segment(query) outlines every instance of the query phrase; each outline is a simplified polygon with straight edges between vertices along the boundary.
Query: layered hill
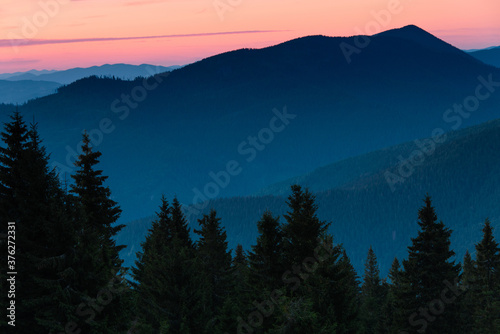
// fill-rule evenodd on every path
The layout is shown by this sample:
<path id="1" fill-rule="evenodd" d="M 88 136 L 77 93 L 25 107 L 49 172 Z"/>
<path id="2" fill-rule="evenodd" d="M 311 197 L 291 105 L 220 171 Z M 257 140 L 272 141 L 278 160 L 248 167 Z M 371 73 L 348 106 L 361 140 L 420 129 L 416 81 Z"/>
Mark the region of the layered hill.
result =
<path id="1" fill-rule="evenodd" d="M 61 87 L 60 83 L 48 81 L 39 81 L 23 80 L 14 82 L 5 80 L 0 80 L 0 103 L 19 104 L 25 103 L 29 100 L 45 96 L 56 92 L 57 88 Z"/>
<path id="2" fill-rule="evenodd" d="M 473 51 L 468 53 L 471 55 L 487 64 L 500 68 L 500 46 L 496 47 L 482 50 Z"/>
<path id="3" fill-rule="evenodd" d="M 500 236 L 500 127 L 500 118 L 474 127 L 448 133 L 434 139 L 422 139 L 387 148 L 327 165 L 312 172 L 268 187 L 260 191 L 261 195 L 212 200 L 199 213 L 190 215 L 191 228 L 198 228 L 196 220 L 214 207 L 227 230 L 232 249 L 239 243 L 247 249 L 255 242 L 257 235 L 256 223 L 266 209 L 278 215 L 284 214 L 287 209 L 285 202 L 291 184 L 299 184 L 316 193 L 320 219 L 333 222 L 330 229 L 338 243 L 343 243 L 358 272 L 362 273 L 368 245 L 372 245 L 379 259 L 384 275 L 396 256 L 400 259 L 406 257 L 410 238 L 417 235 L 417 212 L 426 193 L 431 194 L 439 219 L 454 231 L 452 235 L 452 247 L 457 253 L 457 260 L 461 261 L 466 249 L 474 253 L 474 244 L 480 240 L 482 224 L 488 216 L 496 228 L 496 236 Z M 139 241 L 144 237 L 151 222 L 151 217 L 130 224 L 119 236 L 119 241 L 130 246 L 123 254 L 127 264 L 131 264 L 140 245 Z"/>
<path id="4" fill-rule="evenodd" d="M 171 72 L 133 81 L 90 77 L 58 89 L 58 93 L 32 101 L 20 107 L 20 111 L 31 120 L 34 115 L 54 163 L 61 172 L 71 173 L 82 131 L 86 129 L 94 139 L 95 147 L 103 152 L 102 165 L 115 199 L 123 208 L 123 223 L 155 212 L 162 192 L 168 197 L 177 195 L 183 204 L 190 204 L 201 196 L 209 199 L 213 197 L 245 196 L 271 184 L 305 173 L 329 163 L 413 139 L 429 136 L 433 128 L 440 127 L 445 131 L 479 123 L 499 117 L 500 94 L 493 92 L 479 102 L 467 118 L 460 116 L 460 124 L 456 122 L 457 112 L 447 113 L 454 104 L 470 103 L 483 81 L 500 82 L 500 70 L 483 63 L 415 26 L 408 26 L 369 37 L 370 43 L 360 49 L 359 44 L 360 37 L 338 37 L 310 36 L 262 49 L 243 49 L 214 56 Z M 235 161 L 238 172 L 216 190 L 208 189 L 214 175 L 228 168 L 228 163 Z M 0 115 L 4 121 L 14 106 L 2 106 Z M 357 48 L 347 62 L 345 45 Z"/>

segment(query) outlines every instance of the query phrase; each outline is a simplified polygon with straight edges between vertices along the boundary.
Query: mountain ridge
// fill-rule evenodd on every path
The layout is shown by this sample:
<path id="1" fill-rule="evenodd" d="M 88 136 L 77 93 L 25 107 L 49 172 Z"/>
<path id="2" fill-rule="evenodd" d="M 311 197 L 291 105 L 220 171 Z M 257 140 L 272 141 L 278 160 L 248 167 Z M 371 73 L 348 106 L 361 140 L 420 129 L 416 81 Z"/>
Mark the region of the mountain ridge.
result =
<path id="1" fill-rule="evenodd" d="M 176 193 L 185 204 L 192 202 L 196 189 L 201 191 L 211 181 L 210 172 L 219 172 L 231 159 L 239 162 L 243 171 L 217 194 L 226 197 L 251 194 L 268 185 L 312 170 L 335 161 L 428 135 L 430 130 L 443 123 L 443 113 L 455 103 L 461 103 L 474 92 L 480 75 L 498 80 L 500 71 L 457 53 L 456 48 L 443 45 L 449 54 L 411 41 L 389 36 L 372 36 L 370 45 L 354 56 L 352 63 L 348 64 L 339 46 L 341 42 L 354 43 L 353 38 L 312 36 L 301 38 L 263 49 L 242 49 L 207 58 L 179 69 L 148 78 L 146 82 L 156 88 L 146 91 L 145 98 L 133 99 L 132 94 L 144 88 L 144 79 L 129 81 L 92 77 L 60 88 L 56 94 L 37 99 L 18 109 L 30 119 L 35 115 L 54 162 L 70 172 L 73 167 L 71 163 L 84 129 L 95 134 L 103 155 L 102 168 L 110 175 L 109 184 L 122 208 L 124 221 L 143 217 L 156 210 L 155 199 L 165 193 L 168 197 Z M 298 115 L 280 132 L 275 133 L 262 151 L 252 148 L 248 138 L 255 136 L 268 127 L 276 109 L 283 112 L 285 106 L 290 114 Z M 493 93 L 490 98 L 481 102 L 481 111 L 462 121 L 464 127 L 498 117 L 499 95 Z M 113 132 L 103 133 L 98 126 L 103 118 L 111 121 Z M 239 151 L 254 150 L 257 154 L 255 160 L 247 161 L 248 156 Z M 150 172 L 146 175 L 134 173 L 146 165 Z M 3 106 L 1 118 L 9 110 L 14 106 Z M 132 98 L 129 103 L 122 99 L 122 95 Z M 128 161 L 125 169 L 121 161 Z"/>

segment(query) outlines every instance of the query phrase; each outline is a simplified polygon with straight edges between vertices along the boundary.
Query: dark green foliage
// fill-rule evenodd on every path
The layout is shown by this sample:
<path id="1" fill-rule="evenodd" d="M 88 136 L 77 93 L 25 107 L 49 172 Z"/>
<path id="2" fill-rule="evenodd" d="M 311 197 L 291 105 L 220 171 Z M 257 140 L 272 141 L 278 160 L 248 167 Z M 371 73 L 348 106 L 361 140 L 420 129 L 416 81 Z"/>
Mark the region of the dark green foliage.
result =
<path id="1" fill-rule="evenodd" d="M 320 238 L 328 228 L 330 224 L 320 221 L 317 216 L 316 212 L 318 208 L 315 202 L 315 196 L 307 190 L 303 191 L 301 187 L 297 185 L 291 187 L 292 193 L 288 198 L 287 204 L 290 209 L 285 216 L 286 223 L 283 227 L 283 233 L 284 239 L 283 243 L 284 251 L 284 260 L 287 266 L 290 267 L 295 264 L 302 263 L 305 257 L 313 256 L 315 250 L 319 244 Z"/>
<path id="2" fill-rule="evenodd" d="M 474 314 L 477 301 L 475 294 L 475 282 L 476 280 L 474 270 L 474 262 L 469 252 L 467 250 L 463 261 L 460 288 L 464 293 L 459 303 L 459 315 L 461 328 L 460 333 L 466 334 L 473 333 L 473 329 L 475 328 L 474 319 Z"/>
<path id="3" fill-rule="evenodd" d="M 395 258 L 388 274 L 388 279 L 389 283 L 384 282 L 383 286 L 383 290 L 385 294 L 385 299 L 381 306 L 382 308 L 380 316 L 381 316 L 380 321 L 381 333 L 395 334 L 400 332 L 398 327 L 397 329 L 397 324 L 402 322 L 400 319 L 405 316 L 401 310 L 402 303 L 398 300 L 397 295 L 401 285 L 401 273 L 400 264 L 397 258 Z"/>
<path id="4" fill-rule="evenodd" d="M 0 210 L 3 221 L 16 221 L 18 281 L 17 331 L 21 333 L 62 333 L 68 328 L 86 333 L 208 333 L 212 334 L 239 333 L 322 333 L 326 334 L 379 333 L 500 333 L 500 248 L 494 237 L 492 223 L 486 219 L 482 240 L 476 245 L 475 260 L 467 251 L 462 269 L 452 261 L 454 254 L 450 247 L 451 230 L 439 221 L 428 195 L 418 214 L 419 234 L 413 240 L 402 268 L 396 258 L 386 279 L 381 279 L 376 255 L 370 245 L 361 287 L 352 264 L 342 244 L 334 244 L 332 235 L 327 232 L 329 224 L 318 219 L 316 198 L 308 191 L 293 185 L 283 225 L 267 210 L 256 224 L 259 235 L 248 256 L 241 244 L 236 247 L 232 259 L 225 230 L 214 209 L 199 220 L 200 229 L 195 231 L 200 237 L 196 244 L 192 241 L 187 220 L 176 197 L 170 206 L 164 196 L 133 270 L 132 292 L 123 277 L 127 273 L 118 254 L 123 247 L 118 245 L 114 238 L 122 226 L 115 224 L 121 211 L 105 183 L 107 177 L 96 168 L 101 153 L 93 151 L 88 135 L 84 134 L 82 152 L 76 163 L 78 168 L 69 194 L 64 192 L 54 171 L 49 168 L 49 156 L 42 144 L 36 124 L 27 127 L 19 113 L 14 113 L 2 134 L 5 146 L 0 149 Z M 5 262 L 0 274 L 1 288 L 5 289 Z M 8 232 L 3 224 L 1 233 Z M 7 326 L 3 318 L 0 325 Z"/>
<path id="5" fill-rule="evenodd" d="M 418 212 L 418 223 L 420 230 L 417 237 L 412 239 L 412 245 L 408 247 L 409 251 L 408 259 L 403 261 L 404 271 L 402 275 L 402 283 L 403 298 L 407 311 L 408 323 L 400 324 L 411 333 L 421 330 L 425 330 L 429 333 L 441 333 L 452 330 L 457 324 L 455 312 L 457 308 L 457 303 L 442 301 L 442 291 L 450 286 L 457 286 L 460 267 L 450 260 L 455 254 L 450 248 L 450 239 L 451 231 L 441 222 L 437 222 L 437 216 L 431 202 L 430 196 L 426 196 L 423 207 Z M 431 312 L 431 316 L 426 316 L 421 310 Z M 432 312 L 433 309 L 438 311 Z"/>
<path id="6" fill-rule="evenodd" d="M 196 275 L 199 264 L 194 257 L 195 252 L 184 215 L 183 215 L 178 201 L 175 197 L 171 207 L 163 196 L 157 218 L 153 224 L 143 245 L 143 251 L 138 254 L 138 261 L 132 271 L 135 281 L 133 285 L 135 289 L 139 327 L 144 332 L 187 333 L 201 331 L 204 327 L 202 289 L 201 278 Z"/>
<path id="7" fill-rule="evenodd" d="M 197 243 L 196 248 L 197 257 L 200 265 L 199 270 L 199 274 L 203 279 L 203 307 L 208 310 L 210 315 L 206 320 L 205 331 L 212 332 L 217 326 L 217 316 L 225 302 L 231 287 L 231 255 L 227 247 L 226 233 L 220 222 L 222 220 L 217 217 L 216 211 L 212 210 L 209 215 L 205 215 L 198 222 L 201 228 L 195 231 L 200 237 Z"/>
<path id="8" fill-rule="evenodd" d="M 283 233 L 279 222 L 279 218 L 272 216 L 271 212 L 266 211 L 257 223 L 259 235 L 257 238 L 256 244 L 252 246 L 252 250 L 249 254 L 249 262 L 251 270 L 251 282 L 253 287 L 258 291 L 264 291 L 269 292 L 282 286 L 281 278 L 285 270 L 283 263 Z"/>
<path id="9" fill-rule="evenodd" d="M 360 311 L 362 324 L 364 333 L 376 334 L 381 332 L 383 325 L 381 324 L 382 308 L 383 303 L 386 297 L 385 285 L 380 278 L 379 270 L 375 254 L 371 246 L 370 246 L 365 264 L 365 270 L 363 278 L 363 283 L 361 289 L 361 309 Z"/>
<path id="10" fill-rule="evenodd" d="M 474 312 L 474 325 L 473 332 L 483 334 L 500 332 L 500 248 L 493 235 L 493 231 L 490 220 L 486 219 L 483 230 L 483 237 L 480 243 L 476 244 L 476 259 L 474 262 L 473 276 L 474 280 L 472 284 L 473 288 L 473 294 L 476 304 Z"/>
<path id="11" fill-rule="evenodd" d="M 129 327 L 130 319 L 129 315 L 130 299 L 128 292 L 128 286 L 123 277 L 125 270 L 121 267 L 122 261 L 119 257 L 119 251 L 125 247 L 117 245 L 114 239 L 116 234 L 124 225 L 115 225 L 121 211 L 116 202 L 111 199 L 111 191 L 104 183 L 108 176 L 102 176 L 102 171 L 94 168 L 98 164 L 101 153 L 92 149 L 89 137 L 85 132 L 83 136 L 82 152 L 75 164 L 77 168 L 76 174 L 71 176 L 75 182 L 71 186 L 71 192 L 75 194 L 74 200 L 77 212 L 76 226 L 77 232 L 77 243 L 74 251 L 77 264 L 75 288 L 83 293 L 80 297 L 83 303 L 78 314 L 85 313 L 84 309 L 97 302 L 98 306 L 94 307 L 95 311 L 88 317 L 82 317 L 85 321 L 81 326 L 83 330 L 99 333 L 116 333 Z"/>

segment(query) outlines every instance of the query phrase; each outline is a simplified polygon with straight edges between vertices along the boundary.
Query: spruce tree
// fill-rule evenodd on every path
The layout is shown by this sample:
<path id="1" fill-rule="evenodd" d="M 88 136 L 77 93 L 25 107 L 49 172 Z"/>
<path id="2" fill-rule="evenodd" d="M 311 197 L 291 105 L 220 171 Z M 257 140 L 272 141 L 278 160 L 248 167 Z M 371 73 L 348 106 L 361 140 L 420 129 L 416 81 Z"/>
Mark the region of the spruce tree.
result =
<path id="1" fill-rule="evenodd" d="M 21 173 L 23 160 L 28 144 L 28 129 L 20 113 L 17 111 L 10 116 L 11 122 L 4 125 L 4 131 L 0 134 L 5 147 L 0 147 L 0 213 L 2 218 L 2 233 L 6 233 L 7 229 L 6 224 L 7 220 L 14 221 L 18 220 L 20 213 L 15 193 L 23 189 L 27 189 L 26 185 Z"/>
<path id="2" fill-rule="evenodd" d="M 432 205 L 431 198 L 427 195 L 424 200 L 424 205 L 418 212 L 418 223 L 420 230 L 417 237 L 412 239 L 412 245 L 408 247 L 409 251 L 408 260 L 403 261 L 404 271 L 403 283 L 408 289 L 404 302 L 409 308 L 407 331 L 411 333 L 424 330 L 428 333 L 440 333 L 452 331 L 456 328 L 456 315 L 457 303 L 447 303 L 440 299 L 442 291 L 447 288 L 457 287 L 460 265 L 455 264 L 451 259 L 455 254 L 450 248 L 450 242 L 451 230 L 445 227 L 444 222 L 438 222 L 434 207 Z"/>
<path id="3" fill-rule="evenodd" d="M 474 315 L 477 309 L 476 287 L 475 283 L 474 262 L 468 250 L 467 250 L 464 257 L 463 264 L 463 269 L 460 284 L 460 288 L 463 292 L 463 295 L 459 302 L 459 307 L 458 314 L 460 325 L 460 333 L 466 334 L 473 333 L 474 325 Z"/>
<path id="4" fill-rule="evenodd" d="M 137 253 L 136 267 L 131 270 L 136 282 L 133 284 L 136 296 L 137 311 L 139 318 L 138 326 L 143 333 L 155 333 L 159 332 L 172 333 L 186 333 L 202 331 L 204 324 L 200 318 L 202 313 L 203 301 L 200 297 L 200 287 L 197 283 L 197 270 L 193 244 L 189 234 L 189 228 L 178 201 L 175 197 L 171 207 L 162 195 L 160 209 L 156 214 L 158 218 L 153 222 L 146 239 L 142 244 L 142 252 Z"/>
<path id="5" fill-rule="evenodd" d="M 380 278 L 379 270 L 375 254 L 371 246 L 370 246 L 365 264 L 363 280 L 363 284 L 361 288 L 361 307 L 360 314 L 363 326 L 363 332 L 366 333 L 375 334 L 380 332 L 381 309 L 385 296 L 382 280 Z"/>
<path id="6" fill-rule="evenodd" d="M 490 220 L 486 219 L 483 229 L 483 237 L 480 243 L 476 244 L 476 259 L 474 268 L 475 288 L 475 296 L 477 307 L 474 313 L 474 333 L 495 333 L 500 332 L 500 248 L 493 235 L 493 229 Z"/>
<path id="7" fill-rule="evenodd" d="M 208 215 L 204 214 L 202 218 L 198 220 L 201 229 L 193 231 L 200 236 L 196 246 L 196 251 L 200 266 L 200 270 L 199 274 L 205 279 L 204 286 L 204 308 L 210 311 L 204 330 L 208 333 L 213 332 L 218 325 L 217 320 L 223 305 L 228 295 L 231 283 L 230 281 L 231 255 L 228 249 L 227 235 L 218 218 L 215 210 L 211 210 Z"/>
<path id="8" fill-rule="evenodd" d="M 251 284 L 258 291 L 270 292 L 274 289 L 278 289 L 283 285 L 282 280 L 282 276 L 285 271 L 283 264 L 283 235 L 278 217 L 273 217 L 272 212 L 266 211 L 257 223 L 258 234 L 256 245 L 252 246 L 252 250 L 249 254 L 249 262 L 251 270 Z"/>
<path id="9" fill-rule="evenodd" d="M 5 222 L 10 221 L 16 222 L 16 270 L 18 274 L 16 281 L 17 317 L 18 321 L 16 327 L 19 332 L 41 333 L 63 331 L 66 324 L 75 317 L 76 304 L 73 298 L 75 294 L 69 287 L 73 281 L 74 276 L 73 253 L 76 239 L 67 197 L 62 191 L 56 173 L 48 167 L 48 156 L 39 136 L 36 123 L 31 124 L 29 132 L 20 114 L 16 112 L 11 118 L 13 122 L 6 124 L 2 137 L 6 146 L 1 149 L 0 158 L 1 162 L 0 175 L 1 182 L 0 209 Z"/>
<path id="10" fill-rule="evenodd" d="M 123 261 L 119 257 L 119 253 L 125 246 L 116 245 L 114 238 L 124 225 L 120 225 L 116 223 L 121 211 L 116 202 L 111 199 L 111 190 L 103 184 L 107 178 L 101 170 L 96 169 L 101 153 L 97 151 L 93 151 L 88 134 L 84 132 L 83 137 L 82 152 L 75 163 L 77 170 L 72 177 L 75 183 L 70 186 L 79 212 L 78 227 L 78 238 L 76 250 L 76 259 L 79 263 L 77 277 L 79 278 L 78 291 L 84 291 L 86 295 L 82 297 L 84 302 L 80 314 L 85 314 L 86 305 L 98 304 L 93 307 L 95 311 L 89 316 L 81 317 L 85 320 L 81 328 L 90 332 L 112 333 L 118 332 L 129 327 L 128 309 L 130 305 L 130 297 L 129 288 L 124 277 L 125 269 L 121 266 Z"/>
<path id="11" fill-rule="evenodd" d="M 252 301 L 256 299 L 254 293 L 250 288 L 249 276 L 250 272 L 248 265 L 248 261 L 242 246 L 238 243 L 232 263 L 230 273 L 230 289 L 219 314 L 218 318 L 217 333 L 238 333 L 239 317 L 247 321 L 246 317 L 251 311 Z M 257 332 L 259 332 L 261 328 L 257 328 Z"/>
<path id="12" fill-rule="evenodd" d="M 285 263 L 287 267 L 299 264 L 306 258 L 314 255 L 314 252 L 318 245 L 323 234 L 328 228 L 330 224 L 319 220 L 316 213 L 318 208 L 315 202 L 315 196 L 307 190 L 303 191 L 300 185 L 291 186 L 292 193 L 288 198 L 287 204 L 290 209 L 284 217 L 287 223 L 283 226 L 283 233 L 284 237 L 283 241 Z"/>
<path id="13" fill-rule="evenodd" d="M 398 298 L 398 294 L 401 284 L 401 272 L 399 260 L 395 258 L 392 263 L 388 276 L 389 281 L 386 285 L 385 293 L 385 298 L 382 305 L 381 316 L 381 324 L 382 330 L 379 332 L 384 333 L 393 334 L 400 333 L 399 328 L 397 328 L 398 319 L 401 315 L 400 307 Z"/>

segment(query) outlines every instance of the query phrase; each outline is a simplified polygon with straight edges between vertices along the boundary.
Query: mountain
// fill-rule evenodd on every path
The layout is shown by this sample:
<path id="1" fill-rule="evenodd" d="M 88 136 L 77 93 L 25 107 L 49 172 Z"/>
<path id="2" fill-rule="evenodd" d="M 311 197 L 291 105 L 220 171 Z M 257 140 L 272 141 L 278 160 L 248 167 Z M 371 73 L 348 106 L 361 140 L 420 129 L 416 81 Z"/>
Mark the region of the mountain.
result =
<path id="1" fill-rule="evenodd" d="M 34 114 L 55 166 L 62 172 L 71 173 L 82 131 L 86 129 L 94 140 L 94 144 L 103 154 L 101 167 L 108 176 L 108 184 L 123 210 L 122 222 L 151 215 L 156 210 L 162 193 L 171 199 L 175 194 L 185 204 L 221 197 L 245 196 L 274 183 L 305 173 L 330 163 L 407 141 L 428 136 L 437 126 L 447 131 L 499 118 L 500 93 L 495 92 L 500 76 L 500 70 L 483 63 L 415 26 L 410 26 L 369 37 L 370 44 L 359 49 L 359 37 L 341 37 L 308 36 L 263 49 L 243 49 L 214 56 L 176 70 L 147 79 L 127 80 L 90 77 L 59 88 L 58 93 L 32 101 L 18 108 L 30 120 Z M 482 100 L 468 108 L 477 109 L 465 117 L 452 110 L 454 104 L 473 103 L 479 84 Z M 14 106 L 2 106 L 0 116 L 4 121 Z M 356 49 L 346 61 L 346 45 Z"/>
<path id="2" fill-rule="evenodd" d="M 32 74 L 36 76 L 42 74 L 46 74 L 56 72 L 56 70 L 29 70 L 31 71 L 24 72 L 4 73 L 0 74 L 0 80 L 4 80 L 8 78 L 25 74 Z"/>
<path id="3" fill-rule="evenodd" d="M 201 212 L 190 216 L 191 228 L 198 228 L 195 220 L 212 208 L 216 209 L 227 231 L 233 249 L 240 243 L 247 249 L 255 242 L 257 235 L 256 223 L 267 208 L 276 214 L 284 214 L 287 209 L 284 201 L 290 192 L 290 185 L 299 184 L 316 193 L 320 219 L 333 222 L 330 229 L 338 243 L 343 243 L 358 272 L 362 271 L 368 245 L 372 245 L 378 257 L 382 272 L 387 272 L 395 256 L 401 259 L 405 257 L 411 238 L 417 235 L 417 212 L 426 193 L 431 194 L 439 219 L 454 231 L 452 235 L 452 247 L 457 253 L 457 260 L 461 261 L 466 250 L 474 252 L 474 245 L 481 237 L 481 225 L 488 216 L 496 227 L 496 235 L 500 237 L 500 154 L 500 118 L 477 126 L 447 133 L 442 136 L 413 141 L 344 160 L 319 168 L 310 173 L 267 187 L 259 192 L 258 196 L 218 199 L 210 201 Z M 119 241 L 130 246 L 122 255 L 130 266 L 151 223 L 152 217 L 130 223 L 119 236 Z M 414 160 L 408 159 L 415 151 L 414 155 Z"/>
<path id="4" fill-rule="evenodd" d="M 61 85 L 60 83 L 47 81 L 38 81 L 24 80 L 15 82 L 4 80 L 0 80 L 0 103 L 21 104 L 26 102 L 29 100 L 34 99 L 54 93 Z"/>
<path id="5" fill-rule="evenodd" d="M 26 80 L 41 81 L 51 81 L 63 84 L 69 84 L 80 79 L 91 76 L 99 76 L 114 77 L 126 80 L 132 80 L 138 77 L 145 77 L 179 68 L 181 66 L 172 66 L 168 67 L 145 64 L 139 65 L 117 64 L 107 64 L 100 66 L 96 66 L 85 68 L 75 68 L 59 71 L 37 72 L 31 71 L 24 73 L 10 76 L 5 78 L 5 80 L 14 81 Z"/>
<path id="6" fill-rule="evenodd" d="M 494 47 L 486 49 L 469 52 L 469 54 L 487 64 L 500 68 L 500 46 L 496 47 Z"/>

